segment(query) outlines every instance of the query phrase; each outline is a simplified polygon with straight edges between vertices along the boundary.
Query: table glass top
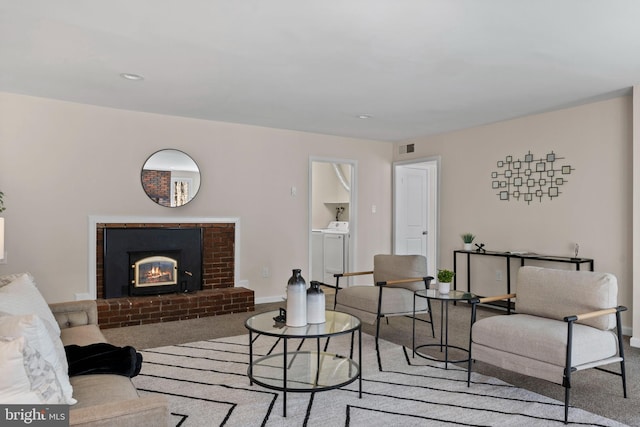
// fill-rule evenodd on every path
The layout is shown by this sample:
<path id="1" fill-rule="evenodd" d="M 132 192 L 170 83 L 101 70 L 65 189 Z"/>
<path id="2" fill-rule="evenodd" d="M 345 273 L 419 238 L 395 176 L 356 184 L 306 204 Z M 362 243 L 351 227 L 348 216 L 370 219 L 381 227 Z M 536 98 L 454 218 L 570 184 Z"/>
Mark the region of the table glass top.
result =
<path id="1" fill-rule="evenodd" d="M 348 357 L 348 353 L 344 355 L 338 355 L 330 353 L 320 353 L 305 351 L 292 351 L 287 354 L 287 384 L 283 384 L 284 353 L 273 353 L 255 360 L 252 369 L 252 379 L 261 385 L 281 390 L 286 387 L 287 391 L 319 391 L 337 388 L 352 382 L 358 377 L 360 370 L 358 363 Z"/>
<path id="2" fill-rule="evenodd" d="M 430 299 L 445 300 L 458 301 L 465 300 L 469 300 L 473 298 L 477 298 L 475 294 L 463 291 L 457 290 L 452 290 L 447 293 L 441 293 L 436 289 L 428 289 L 426 290 L 419 290 L 415 292 L 416 296 L 429 298 Z"/>
<path id="3" fill-rule="evenodd" d="M 279 311 L 273 311 L 257 314 L 246 320 L 245 325 L 250 330 L 263 334 L 280 337 L 319 337 L 335 335 L 350 332 L 359 328 L 361 323 L 358 318 L 349 314 L 335 311 L 328 311 L 325 312 L 326 318 L 326 322 L 319 324 L 310 324 L 300 327 L 290 327 L 283 323 L 276 322 L 273 318 L 279 315 Z"/>

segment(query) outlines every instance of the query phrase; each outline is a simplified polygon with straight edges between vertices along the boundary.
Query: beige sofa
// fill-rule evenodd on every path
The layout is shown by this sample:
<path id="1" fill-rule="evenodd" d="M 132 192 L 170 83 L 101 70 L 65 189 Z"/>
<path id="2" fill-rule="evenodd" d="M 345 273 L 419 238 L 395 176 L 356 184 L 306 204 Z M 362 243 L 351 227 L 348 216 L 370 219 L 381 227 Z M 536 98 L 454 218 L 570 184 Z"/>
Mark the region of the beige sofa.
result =
<path id="1" fill-rule="evenodd" d="M 73 388 L 73 396 L 78 402 L 70 407 L 70 426 L 97 426 L 114 427 L 127 426 L 136 427 L 147 426 L 152 427 L 167 426 L 169 418 L 168 405 L 164 396 L 156 395 L 140 397 L 136 389 L 129 378 L 124 376 L 99 374 L 101 375 L 86 375 L 71 377 L 70 381 Z M 97 324 L 97 307 L 94 300 L 49 304 L 52 312 L 61 329 L 61 338 L 64 345 L 76 344 L 81 346 L 106 341 Z"/>

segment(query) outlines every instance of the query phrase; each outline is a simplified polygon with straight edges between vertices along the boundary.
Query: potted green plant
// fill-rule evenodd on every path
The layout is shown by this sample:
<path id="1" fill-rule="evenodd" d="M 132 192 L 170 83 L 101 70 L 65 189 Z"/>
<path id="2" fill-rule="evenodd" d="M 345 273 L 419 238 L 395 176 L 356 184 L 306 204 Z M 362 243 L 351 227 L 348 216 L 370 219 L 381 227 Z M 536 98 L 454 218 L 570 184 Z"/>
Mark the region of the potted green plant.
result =
<path id="1" fill-rule="evenodd" d="M 0 213 L 4 211 L 5 209 L 3 199 L 4 193 L 0 191 Z"/>
<path id="2" fill-rule="evenodd" d="M 437 274 L 438 280 L 438 289 L 440 293 L 449 293 L 451 286 L 451 282 L 455 274 L 453 271 L 445 269 L 439 269 Z"/>
<path id="3" fill-rule="evenodd" d="M 476 236 L 471 233 L 468 233 L 468 232 L 461 235 L 462 239 L 464 243 L 464 250 L 470 251 L 472 248 L 472 243 L 474 240 Z"/>

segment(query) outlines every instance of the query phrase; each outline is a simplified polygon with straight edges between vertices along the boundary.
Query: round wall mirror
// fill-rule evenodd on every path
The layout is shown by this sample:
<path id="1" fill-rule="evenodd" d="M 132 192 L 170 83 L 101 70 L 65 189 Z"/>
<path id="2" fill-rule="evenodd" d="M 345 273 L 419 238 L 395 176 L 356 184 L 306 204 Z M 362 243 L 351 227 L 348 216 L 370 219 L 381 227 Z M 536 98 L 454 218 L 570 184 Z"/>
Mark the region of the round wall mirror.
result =
<path id="1" fill-rule="evenodd" d="M 143 165 L 141 176 L 142 187 L 149 198 L 161 206 L 170 207 L 178 207 L 189 203 L 196 195 L 200 186 L 200 171 L 194 160 L 184 152 L 172 149 L 163 149 L 152 154 Z"/>

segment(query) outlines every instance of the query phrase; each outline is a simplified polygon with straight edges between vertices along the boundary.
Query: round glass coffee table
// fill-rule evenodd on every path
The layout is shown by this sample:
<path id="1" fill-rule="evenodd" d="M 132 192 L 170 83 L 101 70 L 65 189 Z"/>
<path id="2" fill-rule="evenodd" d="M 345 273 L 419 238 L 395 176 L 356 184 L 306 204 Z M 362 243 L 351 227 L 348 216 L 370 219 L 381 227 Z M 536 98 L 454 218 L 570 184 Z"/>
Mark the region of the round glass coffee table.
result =
<path id="1" fill-rule="evenodd" d="M 245 321 L 245 325 L 249 332 L 249 359 L 248 375 L 251 385 L 255 383 L 264 387 L 283 392 L 283 416 L 286 417 L 286 400 L 287 392 L 317 392 L 340 388 L 359 379 L 359 399 L 362 394 L 362 378 L 361 374 L 362 352 L 361 321 L 356 317 L 342 312 L 326 311 L 326 322 L 319 324 L 311 324 L 301 327 L 289 327 L 284 323 L 273 320 L 279 315 L 278 310 L 254 315 Z M 282 342 L 282 352 L 271 353 L 255 359 L 253 354 L 254 334 L 279 338 Z M 349 356 L 329 353 L 321 349 L 320 339 L 337 336 L 351 333 L 351 343 Z M 295 349 L 291 351 L 287 348 L 289 339 L 316 339 L 315 351 Z M 358 336 L 357 362 L 354 358 L 354 335 L 357 330 Z"/>
<path id="2" fill-rule="evenodd" d="M 449 302 L 469 301 L 477 296 L 468 292 L 453 290 L 447 293 L 441 293 L 436 289 L 427 289 L 425 290 L 419 290 L 414 292 L 413 333 L 412 337 L 413 357 L 417 355 L 424 358 L 438 360 L 445 363 L 445 369 L 447 369 L 449 363 L 460 363 L 468 361 L 469 350 L 458 346 L 449 345 L 448 320 Z M 430 300 L 439 300 L 441 304 L 441 315 L 440 342 L 435 344 L 424 344 L 416 346 L 415 339 L 415 316 L 416 298 L 426 298 Z M 438 359 L 421 354 L 418 350 L 428 347 L 439 347 L 441 354 L 444 349 L 444 359 Z M 448 353 L 451 348 L 467 354 L 467 358 L 451 360 Z"/>

